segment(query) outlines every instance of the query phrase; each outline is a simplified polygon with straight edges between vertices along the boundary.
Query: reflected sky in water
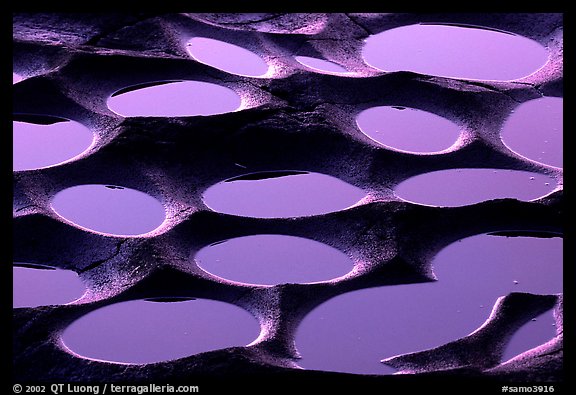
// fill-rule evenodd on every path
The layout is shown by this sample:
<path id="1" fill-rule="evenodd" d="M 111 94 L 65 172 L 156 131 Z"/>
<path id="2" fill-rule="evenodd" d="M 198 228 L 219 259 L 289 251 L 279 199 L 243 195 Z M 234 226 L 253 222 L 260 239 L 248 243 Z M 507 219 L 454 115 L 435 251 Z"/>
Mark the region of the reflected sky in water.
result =
<path id="1" fill-rule="evenodd" d="M 171 117 L 205 115 L 212 115 L 235 111 L 240 107 L 241 101 L 239 96 L 232 90 L 223 86 L 211 83 L 196 81 L 172 81 L 160 82 L 156 85 L 141 87 L 135 86 L 133 90 L 111 96 L 108 100 L 108 107 L 117 114 L 128 117 Z"/>
<path id="2" fill-rule="evenodd" d="M 94 311 L 72 323 L 62 334 L 63 343 L 73 352 L 88 358 L 123 363 L 149 363 L 176 359 L 203 352 L 230 347 L 247 345 L 258 337 L 260 330 L 257 320 L 246 311 L 234 305 L 218 301 L 202 299 L 188 301 L 164 302 L 137 300 L 113 304 Z"/>
<path id="3" fill-rule="evenodd" d="M 364 373 L 386 374 L 395 371 L 379 363 L 382 358 L 439 345 L 470 333 L 485 321 L 496 298 L 510 292 L 553 293 L 562 292 L 562 239 L 511 238 L 481 235 L 452 244 L 438 255 L 433 263 L 439 281 L 432 284 L 414 284 L 368 289 L 342 295 L 317 308 L 304 319 L 296 340 L 304 368 Z M 177 358 L 212 349 L 248 344 L 258 336 L 259 326 L 252 316 L 238 307 L 214 301 L 196 300 L 184 302 L 163 303 L 140 301 L 120 303 L 101 309 L 72 325 L 65 334 L 65 344 L 75 352 L 96 359 L 140 363 Z M 460 78 L 506 80 L 521 78 L 534 72 L 548 60 L 543 46 L 522 37 L 494 31 L 447 26 L 417 25 L 393 29 L 369 38 L 362 54 L 368 64 L 382 71 L 408 70 L 422 73 Z M 208 209 L 235 215 L 268 218 L 283 218 L 319 214 L 346 209 L 364 197 L 366 192 L 332 177 L 315 173 L 217 183 L 203 193 Z M 258 283 L 322 281 L 346 273 L 348 262 L 337 251 L 309 248 L 311 262 L 304 245 L 294 247 L 293 240 L 274 236 L 274 240 L 258 238 L 230 241 L 208 248 L 197 257 L 206 269 L 231 280 Z M 470 204 L 485 199 L 511 197 L 527 200 L 542 196 L 556 187 L 555 181 L 538 174 L 490 169 L 463 169 L 442 173 L 431 173 L 406 181 L 395 190 L 400 197 L 426 204 L 446 206 Z M 55 197 L 52 207 L 66 220 L 95 231 L 118 235 L 140 235 L 160 227 L 165 215 L 162 204 L 148 194 L 123 188 L 92 185 L 70 188 Z M 108 108 L 121 116 L 133 117 L 214 115 L 235 111 L 242 105 L 239 95 L 223 86 L 196 81 L 166 81 L 130 88 L 109 98 Z M 357 120 L 361 130 L 375 140 L 392 148 L 416 152 L 435 152 L 449 147 L 457 140 L 459 129 L 441 118 L 419 110 L 389 107 L 366 113 Z M 531 159 L 555 166 L 562 166 L 562 127 L 559 99 L 545 98 L 520 105 L 510 116 L 502 132 L 502 139 L 511 149 Z M 80 132 L 67 135 L 62 130 L 73 122 L 42 126 L 43 133 L 36 133 L 33 126 L 14 122 L 14 170 L 57 164 L 82 152 L 92 143 L 92 135 L 79 140 Z M 217 40 L 197 37 L 185 45 L 191 58 L 233 74 L 261 77 L 269 68 L 259 55 Z M 66 303 L 70 297 L 54 302 L 48 293 L 64 296 L 66 288 L 73 287 L 78 276 L 49 277 L 60 271 L 14 268 L 15 306 L 28 306 L 39 303 Z M 514 338 L 508 357 L 550 338 L 554 333 L 549 313 L 524 326 L 531 336 Z M 342 67 L 322 59 L 295 57 L 306 66 L 330 73 L 346 72 Z M 46 152 L 70 151 L 49 163 L 27 164 L 42 157 Z M 226 264 L 230 271 L 219 273 L 214 265 L 208 268 L 210 258 Z M 53 138 L 43 131 L 52 127 L 64 137 Z M 537 127 L 527 133 L 525 129 L 538 123 L 551 126 L 552 131 Z M 22 78 L 13 72 L 13 84 Z M 210 250 L 213 256 L 201 255 Z"/>
<path id="4" fill-rule="evenodd" d="M 204 248 L 195 255 L 195 259 L 200 267 L 210 273 L 226 279 L 243 283 L 262 285 L 271 285 L 287 283 L 309 283 L 330 280 L 344 275 L 352 270 L 353 262 L 345 254 L 327 245 L 311 240 L 298 237 L 279 235 L 255 235 L 227 240 Z"/>
<path id="5" fill-rule="evenodd" d="M 437 24 L 418 24 L 391 29 L 367 38 L 363 53 L 363 57 L 368 64 L 383 71 L 408 71 L 445 77 L 482 80 L 513 80 L 528 76 L 544 65 L 549 57 L 545 48 L 536 42 L 524 37 L 503 32 L 479 28 L 453 26 Z"/>
<path id="6" fill-rule="evenodd" d="M 75 272 L 69 270 L 65 270 L 46 267 L 29 265 L 25 266 L 21 264 L 13 266 L 13 307 L 32 307 L 64 304 L 72 302 L 80 298 L 84 293 L 86 289 L 83 283 Z"/>
<path id="7" fill-rule="evenodd" d="M 308 173 L 285 176 L 265 178 L 258 180 L 241 180 L 219 183 L 207 189 L 203 195 L 204 202 L 211 209 L 215 211 L 229 214 L 262 218 L 282 218 L 317 215 L 345 209 L 355 204 L 366 196 L 365 192 L 358 188 L 334 177 L 318 173 Z"/>
<path id="8" fill-rule="evenodd" d="M 400 285 L 372 288 L 343 294 L 324 303 L 306 316 L 297 333 L 296 344 L 302 356 L 300 363 L 304 368 L 367 374 L 392 374 L 396 370 L 383 364 L 379 360 L 401 354 L 436 347 L 467 335 L 477 329 L 488 317 L 497 298 L 512 292 L 527 292 L 539 294 L 551 294 L 563 292 L 562 262 L 562 238 L 541 239 L 537 238 L 479 235 L 461 240 L 445 248 L 434 258 L 433 265 L 438 281 L 433 283 Z M 529 322 L 523 338 L 517 338 L 506 353 L 506 359 L 550 339 L 556 335 L 550 313 L 536 322 Z"/>
<path id="9" fill-rule="evenodd" d="M 165 219 L 165 209 L 159 201 L 143 192 L 128 188 L 111 185 L 80 185 L 60 191 L 52 201 L 52 207 L 56 213 L 68 221 L 85 228 L 99 232 L 116 235 L 138 235 L 150 232 L 159 227 Z"/>

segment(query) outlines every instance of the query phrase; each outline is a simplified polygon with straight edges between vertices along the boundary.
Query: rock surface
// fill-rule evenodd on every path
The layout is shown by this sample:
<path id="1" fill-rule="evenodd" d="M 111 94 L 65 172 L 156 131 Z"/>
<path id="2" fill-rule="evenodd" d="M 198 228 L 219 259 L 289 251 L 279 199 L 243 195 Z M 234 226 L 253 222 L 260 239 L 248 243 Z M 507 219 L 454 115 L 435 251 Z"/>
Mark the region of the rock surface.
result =
<path id="1" fill-rule="evenodd" d="M 563 171 L 527 160 L 506 149 L 496 134 L 507 113 L 525 101 L 545 95 L 563 96 L 562 14 L 274 14 L 34 13 L 13 15 L 14 71 L 26 78 L 13 86 L 14 112 L 67 117 L 88 126 L 96 136 L 94 147 L 72 162 L 40 170 L 14 172 L 14 261 L 44 264 L 77 271 L 90 291 L 72 305 L 13 309 L 13 377 L 16 382 L 211 382 L 269 379 L 288 388 L 303 380 L 343 390 L 361 385 L 402 386 L 410 379 L 420 382 L 471 380 L 493 384 L 505 379 L 514 382 L 562 382 L 562 295 L 503 294 L 490 319 L 472 335 L 434 349 L 385 360 L 404 374 L 392 376 L 368 376 L 297 369 L 296 328 L 306 314 L 321 303 L 343 293 L 368 287 L 435 281 L 430 262 L 435 253 L 452 242 L 474 234 L 494 232 L 563 232 Z M 168 296 L 206 297 L 234 303 L 256 315 L 263 329 L 258 341 L 250 346 L 226 349 L 150 365 L 122 365 L 80 358 L 63 348 L 58 335 L 72 321 L 100 307 L 125 300 Z M 429 21 L 484 26 L 523 35 L 543 44 L 551 54 L 548 63 L 525 79 L 507 82 L 458 80 L 406 72 L 383 72 L 369 67 L 361 59 L 362 42 L 370 35 L 399 26 Z M 224 281 L 215 282 L 189 260 L 190 253 L 219 240 L 262 233 L 276 233 L 305 237 L 331 245 L 353 258 L 356 271 L 338 282 L 304 285 L 286 284 L 269 287 L 244 286 Z M 243 218 L 212 212 L 202 203 L 201 192 L 218 182 L 251 173 L 295 169 L 332 175 L 369 192 L 369 197 L 351 209 L 317 216 L 285 219 Z M 534 171 L 554 177 L 560 186 L 548 196 L 530 203 L 504 198 L 458 208 L 423 207 L 398 200 L 391 191 L 400 181 L 422 172 L 459 167 L 492 167 Z M 50 200 L 64 188 L 87 183 L 121 185 L 143 191 L 158 199 L 166 208 L 167 220 L 154 234 L 131 238 L 100 235 L 66 224 L 50 209 Z M 222 115 L 163 118 L 124 118 L 107 109 L 106 98 L 126 86 L 150 81 L 183 79 L 217 83 L 237 91 L 244 103 L 240 110 Z M 365 108 L 380 105 L 402 105 L 436 113 L 462 126 L 468 137 L 442 155 L 410 155 L 385 149 L 359 132 L 354 117 Z M 263 79 L 232 75 L 192 60 L 183 45 L 195 35 L 231 42 L 261 55 L 271 68 Z M 518 325 L 549 308 L 556 308 L 558 336 L 552 341 L 501 365 L 496 361 L 504 344 Z M 344 77 L 312 72 L 293 59 L 295 55 L 322 57 L 346 67 L 353 75 Z"/>

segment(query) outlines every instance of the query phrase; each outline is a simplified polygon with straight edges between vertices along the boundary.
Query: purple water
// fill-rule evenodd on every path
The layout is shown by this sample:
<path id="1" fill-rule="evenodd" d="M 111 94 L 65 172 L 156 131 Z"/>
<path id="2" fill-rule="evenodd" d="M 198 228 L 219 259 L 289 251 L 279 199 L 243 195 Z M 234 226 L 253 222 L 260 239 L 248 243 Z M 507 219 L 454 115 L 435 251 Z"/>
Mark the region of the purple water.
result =
<path id="1" fill-rule="evenodd" d="M 313 71 L 316 71 L 339 74 L 347 73 L 348 71 L 343 67 L 333 62 L 322 59 L 304 56 L 295 56 L 294 58 L 300 63 Z"/>
<path id="2" fill-rule="evenodd" d="M 365 192 L 360 189 L 334 177 L 318 173 L 310 173 L 282 176 L 275 176 L 272 172 L 268 178 L 251 180 L 238 180 L 218 183 L 207 189 L 203 196 L 205 204 L 211 209 L 218 212 L 243 216 L 249 216 L 261 218 L 282 218 L 317 215 L 345 209 L 353 205 L 366 196 Z M 259 173 L 265 177 L 267 173 Z"/>
<path id="3" fill-rule="evenodd" d="M 113 94 L 108 100 L 108 107 L 117 114 L 128 117 L 157 117 L 207 115 L 212 115 L 235 111 L 241 106 L 241 99 L 235 92 L 228 88 L 215 84 L 197 81 L 157 81 L 158 85 L 147 86 L 140 88 L 136 85 L 134 90 Z"/>
<path id="4" fill-rule="evenodd" d="M 378 362 L 386 357 L 436 346 L 468 334 L 485 321 L 496 298 L 510 292 L 555 293 L 562 291 L 562 243 L 561 239 L 510 238 L 481 235 L 452 244 L 440 253 L 433 264 L 439 281 L 433 284 L 418 284 L 376 288 L 348 293 L 328 301 L 307 315 L 298 331 L 297 346 L 303 357 L 300 364 L 305 368 L 362 373 L 388 374 L 395 371 Z M 236 306 L 209 300 L 163 303 L 140 300 L 115 304 L 101 309 L 73 323 L 64 334 L 65 345 L 82 356 L 124 363 L 143 363 L 167 360 L 225 347 L 248 344 L 258 336 L 260 329 L 254 317 Z M 543 46 L 523 37 L 487 30 L 438 25 L 416 25 L 393 29 L 368 38 L 362 54 L 369 65 L 384 71 L 405 70 L 457 78 L 511 80 L 531 74 L 546 62 L 547 54 Z M 345 255 L 331 248 L 309 240 L 279 235 L 258 235 L 228 240 L 204 248 L 194 257 L 204 270 L 232 281 L 255 284 L 326 281 L 347 273 L 352 265 Z M 367 193 L 334 177 L 313 173 L 277 177 L 221 182 L 204 191 L 204 201 L 210 209 L 229 214 L 266 218 L 284 218 L 322 214 L 348 208 L 363 198 Z M 425 205 L 458 206 L 493 198 L 512 197 L 530 201 L 556 188 L 555 180 L 534 173 L 489 169 L 460 169 L 424 174 L 405 181 L 394 190 L 399 197 Z M 161 203 L 143 192 L 100 185 L 83 185 L 60 192 L 51 204 L 62 218 L 88 230 L 116 235 L 142 235 L 157 229 L 166 217 Z M 242 99 L 227 87 L 196 81 L 152 81 L 152 86 L 131 87 L 109 97 L 109 109 L 123 116 L 182 116 L 219 114 L 239 110 Z M 359 115 L 358 126 L 368 136 L 386 147 L 413 152 L 436 152 L 450 147 L 460 135 L 457 127 L 445 119 L 417 109 L 378 106 Z M 511 149 L 531 159 L 555 166 L 562 166 L 562 99 L 546 98 L 523 103 L 510 116 L 502 131 L 502 139 Z M 75 272 L 14 268 L 14 306 L 70 303 L 81 292 Z M 186 47 L 194 59 L 233 74 L 261 77 L 269 70 L 263 59 L 248 50 L 219 41 L 195 36 Z M 14 170 L 56 165 L 85 151 L 92 141 L 76 139 L 81 132 L 41 140 L 47 133 L 16 135 L 21 126 L 15 125 L 14 156 L 20 161 L 34 161 L 47 153 L 70 152 L 47 164 L 14 165 Z M 526 324 L 512 340 L 503 360 L 547 340 L 555 334 L 550 312 Z M 341 74 L 347 70 L 327 60 L 305 57 L 294 58 L 312 71 Z M 13 84 L 23 77 L 13 73 Z"/>
<path id="5" fill-rule="evenodd" d="M 46 124 L 16 121 L 13 122 L 13 170 L 17 171 L 43 168 L 61 163 L 70 160 L 84 152 L 92 145 L 94 137 L 92 132 L 85 126 L 75 121 L 50 117 L 46 117 L 46 120 L 54 123 Z"/>
<path id="6" fill-rule="evenodd" d="M 403 200 L 425 205 L 451 207 L 462 206 L 481 202 L 487 200 L 503 198 L 512 198 L 527 201 L 541 197 L 549 193 L 557 186 L 555 180 L 550 177 L 541 174 L 522 171 L 494 169 L 452 169 L 425 173 L 408 179 L 400 183 L 395 189 L 395 194 Z"/>
<path id="7" fill-rule="evenodd" d="M 407 71 L 446 77 L 483 80 L 514 80 L 532 74 L 547 62 L 548 54 L 544 47 L 532 40 L 513 34 L 480 28 L 452 26 L 439 24 L 418 24 L 391 29 L 367 38 L 363 53 L 364 60 L 371 66 L 386 72 Z"/>
<path id="8" fill-rule="evenodd" d="M 310 283 L 330 280 L 346 274 L 353 269 L 353 262 L 344 254 L 338 250 L 324 244 L 311 240 L 298 237 L 279 235 L 256 235 L 227 240 L 201 249 L 195 256 L 195 260 L 199 267 L 206 271 L 222 278 L 242 283 L 262 285 L 271 285 L 287 283 Z"/>
<path id="9" fill-rule="evenodd" d="M 199 353 L 230 347 L 247 345 L 258 337 L 260 330 L 257 320 L 246 311 L 234 305 L 214 300 L 196 299 L 187 301 L 165 302 L 138 300 L 112 304 L 92 312 L 72 323 L 62 334 L 62 341 L 69 350 L 76 354 L 87 358 L 122 363 L 151 363 L 176 359 Z"/>
<path id="10" fill-rule="evenodd" d="M 13 307 L 33 307 L 51 305 L 58 305 L 72 302 L 80 298 L 84 293 L 86 289 L 83 283 L 75 272 L 68 270 L 57 269 L 44 266 L 34 265 L 14 264 L 13 271 Z"/>
<path id="11" fill-rule="evenodd" d="M 152 231 L 159 227 L 165 219 L 165 213 L 164 208 L 160 202 L 147 194 L 133 189 L 110 185 L 79 185 L 61 191 L 53 198 L 52 205 L 53 210 L 65 220 L 89 230 L 115 235 L 141 235 Z"/>
<path id="12" fill-rule="evenodd" d="M 233 74 L 245 76 L 260 77 L 266 74 L 268 70 L 268 65 L 260 56 L 242 47 L 218 40 L 202 37 L 195 37 L 187 42 L 187 50 L 191 57 L 200 62 Z"/>
<path id="13" fill-rule="evenodd" d="M 562 242 L 560 238 L 544 239 L 521 237 L 511 238 L 483 235 L 463 239 L 447 247 L 438 254 L 432 263 L 438 280 L 434 283 L 401 285 L 373 288 L 347 293 L 330 300 L 314 310 L 304 319 L 297 333 L 296 344 L 302 358 L 300 365 L 305 368 L 364 374 L 392 374 L 395 370 L 380 363 L 382 359 L 396 355 L 435 347 L 470 334 L 486 320 L 496 299 L 511 292 L 525 292 L 550 294 L 562 292 Z M 536 326 L 537 334 L 530 333 L 531 337 L 514 339 L 506 353 L 506 359 L 555 336 L 555 328 L 549 318 L 541 319 L 540 327 L 531 322 L 527 325 Z"/>
<path id="14" fill-rule="evenodd" d="M 460 130 L 459 126 L 448 120 L 437 115 L 421 110 L 399 106 L 374 107 L 363 111 L 357 117 L 357 124 L 361 131 L 375 141 L 389 148 L 414 153 L 429 153 L 441 151 L 448 148 L 454 144 L 460 135 Z"/>
<path id="15" fill-rule="evenodd" d="M 552 310 L 550 310 L 534 318 L 519 329 L 512 338 L 506 348 L 501 361 L 504 362 L 522 353 L 545 343 L 556 336 L 556 327 L 554 315 Z"/>
<path id="16" fill-rule="evenodd" d="M 562 168 L 563 164 L 563 98 L 549 97 L 544 97 L 539 99 L 531 100 L 520 105 L 509 117 L 502 128 L 501 137 L 504 143 L 512 150 L 529 159 L 545 164 Z"/>

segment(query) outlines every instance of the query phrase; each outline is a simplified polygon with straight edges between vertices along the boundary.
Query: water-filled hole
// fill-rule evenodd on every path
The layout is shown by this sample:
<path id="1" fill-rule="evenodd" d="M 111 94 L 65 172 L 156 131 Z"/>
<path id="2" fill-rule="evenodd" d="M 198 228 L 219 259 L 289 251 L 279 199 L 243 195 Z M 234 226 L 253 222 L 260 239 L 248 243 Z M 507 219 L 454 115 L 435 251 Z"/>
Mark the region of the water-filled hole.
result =
<path id="1" fill-rule="evenodd" d="M 408 179 L 400 183 L 395 189 L 395 194 L 403 200 L 425 205 L 456 207 L 494 199 L 513 198 L 524 201 L 528 201 L 544 196 L 552 191 L 556 186 L 556 181 L 552 178 L 541 174 L 524 171 L 493 169 L 450 169 L 425 173 Z"/>
<path id="2" fill-rule="evenodd" d="M 38 115 L 16 114 L 13 117 L 13 170 L 17 171 L 43 168 L 59 164 L 75 157 L 87 150 L 93 143 L 94 135 L 87 127 L 75 121 L 58 117 Z"/>
<path id="3" fill-rule="evenodd" d="M 134 363 L 138 364 L 159 362 L 177 359 L 199 353 L 230 347 L 247 345 L 258 337 L 260 330 L 259 324 L 253 316 L 246 311 L 232 304 L 206 299 L 192 299 L 194 300 L 176 301 L 164 300 L 165 304 L 149 300 L 137 300 L 113 304 L 94 311 L 80 318 L 67 327 L 62 335 L 62 341 L 67 348 L 76 354 L 87 358 L 122 363 Z"/>
<path id="4" fill-rule="evenodd" d="M 323 72 L 340 74 L 344 73 L 348 73 L 347 69 L 338 64 L 322 59 L 304 56 L 295 56 L 294 58 L 301 64 L 315 71 L 319 71 Z"/>
<path id="5" fill-rule="evenodd" d="M 226 279 L 243 283 L 263 285 L 273 285 L 285 283 L 309 283 L 329 280 L 342 276 L 352 270 L 353 264 L 350 258 L 338 250 L 325 244 L 304 238 L 282 235 L 255 235 L 226 240 L 203 248 L 195 256 L 196 263 L 205 271 Z"/>
<path id="6" fill-rule="evenodd" d="M 501 137 L 504 143 L 512 150 L 527 158 L 546 164 L 558 167 L 563 167 L 563 98 L 549 97 L 527 101 L 520 105 L 509 117 L 502 128 Z"/>
<path id="7" fill-rule="evenodd" d="M 260 56 L 246 49 L 239 46 L 218 40 L 202 37 L 195 37 L 187 42 L 187 49 L 190 56 L 200 62 L 233 74 L 245 76 L 259 77 L 266 74 L 268 70 L 268 65 Z"/>
<path id="8" fill-rule="evenodd" d="M 15 263 L 13 269 L 13 307 L 33 307 L 51 305 L 59 305 L 69 303 L 78 299 L 85 293 L 86 289 L 83 283 L 75 272 L 70 270 L 64 270 L 42 265 L 36 265 L 20 263 Z"/>
<path id="9" fill-rule="evenodd" d="M 207 189 L 203 196 L 205 204 L 214 211 L 229 214 L 265 218 L 281 218 L 316 215 L 342 210 L 355 204 L 366 195 L 364 191 L 337 178 L 319 173 L 297 172 L 262 172 L 240 177 L 216 184 Z"/>
<path id="10" fill-rule="evenodd" d="M 226 87 L 216 84 L 198 81 L 157 81 L 148 83 L 131 86 L 116 92 L 108 99 L 108 108 L 120 115 L 130 117 L 145 116 L 156 117 L 179 116 L 212 115 L 236 111 L 241 106 L 241 99 L 234 91 Z"/>
<path id="11" fill-rule="evenodd" d="M 459 126 L 444 118 L 428 112 L 401 106 L 384 106 L 370 108 L 360 113 L 357 117 L 357 123 L 362 132 L 375 141 L 387 147 L 404 151 L 418 153 L 428 153 L 441 151 L 450 147 L 456 142 L 460 134 Z"/>
<path id="12" fill-rule="evenodd" d="M 366 62 L 373 67 L 385 71 L 408 71 L 439 76 L 481 80 L 512 80 L 524 77 L 533 73 L 547 62 L 548 54 L 544 47 L 531 39 L 509 33 L 477 27 L 436 24 L 417 24 L 392 29 L 379 33 L 368 38 L 363 49 L 363 56 Z"/>
<path id="13" fill-rule="evenodd" d="M 87 229 L 108 234 L 121 235 L 141 235 L 152 231 L 159 227 L 165 219 L 165 213 L 163 205 L 153 197 L 143 192 L 133 189 L 109 185 L 88 184 L 71 187 L 57 193 L 52 202 L 52 208 L 59 215 L 70 222 Z"/>
<path id="14" fill-rule="evenodd" d="M 515 357 L 524 352 L 541 345 L 547 342 L 556 336 L 556 331 L 555 322 L 552 309 L 549 311 L 540 315 L 522 326 L 514 335 L 507 345 L 501 360 L 503 362 Z"/>
<path id="15" fill-rule="evenodd" d="M 296 333 L 296 345 L 302 357 L 299 363 L 303 368 L 366 374 L 391 374 L 396 371 L 378 361 L 396 355 L 419 351 L 439 346 L 470 334 L 484 323 L 498 297 L 514 292 L 528 292 L 538 294 L 555 294 L 563 291 L 562 271 L 563 265 L 562 238 L 507 237 L 484 235 L 478 235 L 457 241 L 444 249 L 433 259 L 433 269 L 439 280 L 433 283 L 411 284 L 371 288 L 339 295 L 316 308 L 305 317 Z M 507 352 L 514 355 L 524 351 L 522 344 L 527 340 L 519 338 L 512 343 Z M 549 330 L 544 327 L 544 333 L 517 333 L 520 337 L 527 334 L 541 339 L 549 336 Z"/>

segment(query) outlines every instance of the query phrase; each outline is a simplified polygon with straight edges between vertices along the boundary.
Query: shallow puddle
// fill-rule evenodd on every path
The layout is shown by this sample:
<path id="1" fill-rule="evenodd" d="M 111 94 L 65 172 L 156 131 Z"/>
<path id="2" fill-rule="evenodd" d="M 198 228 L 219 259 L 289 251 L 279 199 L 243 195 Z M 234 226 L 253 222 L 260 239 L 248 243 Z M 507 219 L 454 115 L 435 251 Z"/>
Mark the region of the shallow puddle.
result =
<path id="1" fill-rule="evenodd" d="M 373 140 L 389 148 L 415 153 L 429 153 L 441 151 L 450 147 L 456 142 L 460 134 L 459 126 L 448 120 L 435 114 L 420 110 L 401 106 L 374 107 L 363 111 L 357 117 L 357 124 L 361 131 Z"/>
<path id="2" fill-rule="evenodd" d="M 256 235 L 236 238 L 213 244 L 202 249 L 195 255 L 196 262 L 203 270 L 225 279 L 243 283 L 263 285 L 273 285 L 287 283 L 309 283 L 329 280 L 342 276 L 352 270 L 354 264 L 348 256 L 334 248 L 316 241 L 298 237 L 279 235 Z"/>
<path id="3" fill-rule="evenodd" d="M 551 192 L 556 186 L 555 180 L 550 177 L 541 174 L 523 171 L 492 169 L 450 169 L 425 173 L 408 179 L 400 183 L 395 189 L 395 195 L 404 200 L 423 205 L 457 207 L 494 199 L 511 198 L 527 201 L 539 198 Z"/>
<path id="4" fill-rule="evenodd" d="M 266 74 L 268 70 L 268 65 L 260 56 L 246 49 L 239 46 L 218 40 L 202 37 L 195 37 L 187 42 L 187 50 L 191 57 L 200 62 L 233 74 L 245 76 L 259 77 Z"/>
<path id="5" fill-rule="evenodd" d="M 363 57 L 370 66 L 383 71 L 409 71 L 437 76 L 481 80 L 515 80 L 531 74 L 547 63 L 548 53 L 543 46 L 532 40 L 521 36 L 480 27 L 448 25 L 444 24 L 417 24 L 390 29 L 367 38 L 363 52 Z"/>
<path id="6" fill-rule="evenodd" d="M 354 205 L 366 195 L 362 190 L 334 177 L 318 173 L 294 171 L 286 172 L 262 172 L 234 178 L 214 185 L 207 189 L 203 196 L 205 204 L 214 211 L 229 214 L 262 218 L 282 218 L 317 215 L 342 210 Z"/>
<path id="7" fill-rule="evenodd" d="M 241 99 L 233 90 L 217 84 L 197 81 L 155 81 L 148 83 L 131 86 L 116 92 L 108 99 L 108 107 L 117 114 L 128 117 L 168 117 L 206 115 L 213 115 L 236 111 L 241 106 Z"/>
<path id="8" fill-rule="evenodd" d="M 46 266 L 16 263 L 13 268 L 13 308 L 26 307 L 33 307 L 51 305 L 59 305 L 72 302 L 80 298 L 86 290 L 85 286 L 76 273 L 70 270 L 66 270 L 58 269 Z"/>
<path id="9" fill-rule="evenodd" d="M 562 293 L 562 240 L 480 235 L 461 240 L 440 252 L 434 261 L 437 283 L 372 288 L 343 294 L 319 306 L 306 317 L 298 331 L 296 341 L 303 368 L 366 374 L 392 374 L 395 370 L 378 362 L 384 358 L 440 345 L 466 335 L 478 328 L 488 317 L 496 299 L 511 292 Z M 149 363 L 171 360 L 221 348 L 246 345 L 256 339 L 261 329 L 252 315 L 237 306 L 213 300 L 181 298 L 161 298 L 118 303 L 97 310 L 72 323 L 63 333 L 63 343 L 73 352 L 84 357 L 121 363 Z M 547 62 L 547 50 L 535 41 L 519 36 L 489 29 L 435 24 L 421 24 L 392 29 L 368 38 L 362 54 L 367 64 L 385 72 L 406 70 L 431 75 L 482 80 L 514 80 L 531 74 Z M 334 248 L 308 239 L 281 235 L 256 235 L 220 241 L 202 249 L 193 257 L 201 268 L 217 276 L 242 283 L 266 285 L 327 281 L 348 273 L 353 268 L 349 257 Z M 346 209 L 366 196 L 364 191 L 332 176 L 301 171 L 255 173 L 220 182 L 205 190 L 204 203 L 216 212 L 262 218 L 285 218 L 323 214 Z M 437 206 L 460 206 L 505 196 L 527 201 L 545 195 L 556 187 L 555 180 L 536 173 L 494 169 L 455 169 L 422 174 L 400 183 L 395 191 L 398 197 L 416 203 Z M 78 185 L 58 193 L 51 206 L 63 218 L 89 230 L 116 235 L 142 235 L 157 229 L 165 219 L 163 204 L 143 192 L 112 185 Z M 240 96 L 224 86 L 198 81 L 153 81 L 121 89 L 110 96 L 107 106 L 118 115 L 152 117 L 211 115 L 237 111 L 241 104 Z M 358 116 L 358 127 L 369 137 L 385 147 L 415 153 L 433 153 L 449 148 L 459 138 L 459 128 L 448 120 L 428 112 L 399 106 L 369 108 Z M 56 165 L 76 157 L 90 147 L 94 136 L 89 129 L 74 121 L 52 117 L 25 116 L 14 120 L 13 170 L 27 170 Z M 554 166 L 562 167 L 562 98 L 543 98 L 522 104 L 510 115 L 501 133 L 504 144 L 525 157 Z M 75 272 L 38 266 L 16 264 L 13 270 L 14 308 L 70 303 L 83 295 L 85 288 Z M 186 43 L 189 56 L 200 62 L 238 76 L 260 77 L 268 73 L 268 65 L 259 55 L 233 44 L 197 36 Z M 504 361 L 555 336 L 551 311 L 522 326 L 505 350 Z M 324 73 L 347 74 L 346 68 L 323 59 L 296 55 L 295 60 L 311 70 Z M 13 85 L 26 78 L 13 73 Z"/>
<path id="10" fill-rule="evenodd" d="M 75 157 L 87 150 L 93 143 L 94 135 L 87 127 L 75 121 L 58 117 L 37 115 L 15 114 L 13 124 L 13 170 L 17 171 L 43 168 L 59 164 Z"/>
<path id="11" fill-rule="evenodd" d="M 101 308 L 88 314 L 72 323 L 62 334 L 62 340 L 65 346 L 74 353 L 87 358 L 122 363 L 151 363 L 177 359 L 199 353 L 230 347 L 247 345 L 258 337 L 260 330 L 257 320 L 246 311 L 234 305 L 214 300 L 177 298 L 172 300 L 168 298 L 149 300 L 138 300 L 118 303 Z"/>
<path id="12" fill-rule="evenodd" d="M 87 184 L 71 187 L 59 192 L 52 201 L 52 207 L 55 212 L 66 220 L 86 229 L 114 235 L 141 235 L 152 231 L 159 227 L 165 219 L 165 210 L 159 201 L 147 194 L 133 189 L 110 185 Z"/>
<path id="13" fill-rule="evenodd" d="M 541 163 L 557 167 L 563 167 L 563 98 L 549 97 L 527 101 L 520 105 L 509 117 L 502 128 L 501 135 L 502 140 L 510 149 L 523 156 Z"/>
<path id="14" fill-rule="evenodd" d="M 563 274 L 562 239 L 477 235 L 456 242 L 441 251 L 434 259 L 433 266 L 439 281 L 432 283 L 378 287 L 343 294 L 319 306 L 304 319 L 297 333 L 296 345 L 302 356 L 300 363 L 303 368 L 366 374 L 391 374 L 396 371 L 378 361 L 397 355 L 432 348 L 455 340 L 469 334 L 481 326 L 488 317 L 497 298 L 512 292 L 528 292 L 538 294 L 553 294 L 562 292 Z M 517 332 L 506 352 L 506 356 L 515 355 L 524 351 L 528 345 L 555 336 L 554 326 L 546 324 Z"/>
<path id="15" fill-rule="evenodd" d="M 556 336 L 556 328 L 552 309 L 551 310 L 531 320 L 519 329 L 512 338 L 506 348 L 501 361 L 504 362 L 524 352 L 541 345 L 547 342 Z"/>

